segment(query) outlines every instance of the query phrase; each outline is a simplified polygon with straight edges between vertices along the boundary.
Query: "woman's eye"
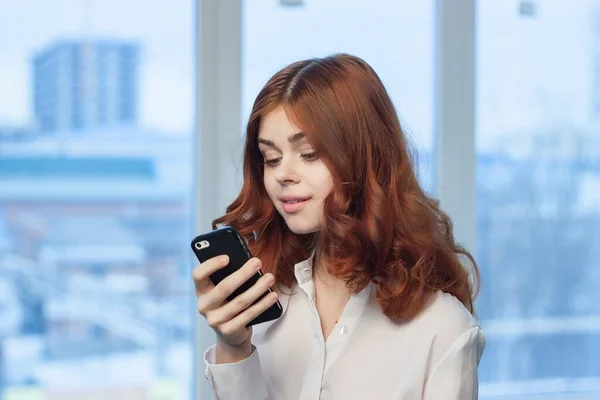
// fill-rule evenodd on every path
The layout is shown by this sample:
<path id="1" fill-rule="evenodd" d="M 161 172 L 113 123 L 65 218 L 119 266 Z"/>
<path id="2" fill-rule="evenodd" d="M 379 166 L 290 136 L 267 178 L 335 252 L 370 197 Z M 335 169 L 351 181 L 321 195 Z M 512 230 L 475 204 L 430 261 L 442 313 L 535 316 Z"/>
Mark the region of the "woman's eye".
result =
<path id="1" fill-rule="evenodd" d="M 271 167 L 274 166 L 278 165 L 280 163 L 281 159 L 280 157 L 276 158 L 266 159 L 264 161 L 264 165 L 271 166 Z"/>
<path id="2" fill-rule="evenodd" d="M 311 153 L 306 153 L 301 155 L 301 156 L 304 160 L 309 162 L 314 161 L 315 161 L 319 158 L 318 157 L 315 151 Z"/>

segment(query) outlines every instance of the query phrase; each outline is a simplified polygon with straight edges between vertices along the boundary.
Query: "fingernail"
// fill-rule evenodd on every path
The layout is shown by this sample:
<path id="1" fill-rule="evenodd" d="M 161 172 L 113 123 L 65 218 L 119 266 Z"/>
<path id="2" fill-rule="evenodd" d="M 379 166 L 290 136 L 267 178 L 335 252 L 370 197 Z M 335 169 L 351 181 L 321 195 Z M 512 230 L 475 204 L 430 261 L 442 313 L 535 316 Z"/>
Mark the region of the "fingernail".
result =
<path id="1" fill-rule="evenodd" d="M 256 258 L 253 260 L 255 268 L 258 270 L 260 270 L 262 268 L 262 264 L 260 260 Z"/>
<path id="2" fill-rule="evenodd" d="M 219 262 L 222 264 L 226 264 L 228 263 L 228 259 L 229 259 L 227 255 L 226 255 L 219 257 Z"/>

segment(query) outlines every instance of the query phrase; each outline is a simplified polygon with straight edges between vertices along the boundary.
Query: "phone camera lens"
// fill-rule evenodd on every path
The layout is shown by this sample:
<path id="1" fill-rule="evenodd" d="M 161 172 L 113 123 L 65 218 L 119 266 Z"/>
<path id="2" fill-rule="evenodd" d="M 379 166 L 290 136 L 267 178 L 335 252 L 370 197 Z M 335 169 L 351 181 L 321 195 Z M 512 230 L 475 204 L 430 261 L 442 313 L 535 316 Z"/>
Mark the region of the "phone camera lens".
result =
<path id="1" fill-rule="evenodd" d="M 210 246 L 210 244 L 208 241 L 204 240 L 197 242 L 194 245 L 194 246 L 197 250 L 201 250 L 206 248 Z"/>

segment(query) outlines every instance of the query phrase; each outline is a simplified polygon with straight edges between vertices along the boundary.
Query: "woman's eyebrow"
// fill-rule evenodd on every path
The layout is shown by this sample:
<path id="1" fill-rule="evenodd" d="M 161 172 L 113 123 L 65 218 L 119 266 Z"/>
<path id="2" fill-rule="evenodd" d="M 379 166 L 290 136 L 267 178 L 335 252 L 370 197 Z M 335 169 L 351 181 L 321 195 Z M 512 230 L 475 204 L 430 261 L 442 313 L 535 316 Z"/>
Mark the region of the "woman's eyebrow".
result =
<path id="1" fill-rule="evenodd" d="M 288 142 L 292 143 L 296 143 L 300 141 L 306 137 L 304 132 L 298 132 L 293 134 L 288 137 Z M 273 141 L 259 137 L 258 139 L 258 143 L 270 147 L 278 148 L 277 147 Z"/>

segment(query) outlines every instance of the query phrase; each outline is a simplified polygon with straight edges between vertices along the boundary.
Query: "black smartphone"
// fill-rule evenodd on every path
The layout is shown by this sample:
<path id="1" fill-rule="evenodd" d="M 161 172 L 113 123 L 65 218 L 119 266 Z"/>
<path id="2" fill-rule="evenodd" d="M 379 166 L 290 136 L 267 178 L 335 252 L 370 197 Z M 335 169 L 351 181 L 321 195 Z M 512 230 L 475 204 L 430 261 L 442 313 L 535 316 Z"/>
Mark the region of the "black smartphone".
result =
<path id="1" fill-rule="evenodd" d="M 226 226 L 198 236 L 193 239 L 191 243 L 192 249 L 198 260 L 202 263 L 209 259 L 222 255 L 228 255 L 230 261 L 228 265 L 215 272 L 209 276 L 215 286 L 224 279 L 242 267 L 252 256 L 244 241 L 233 227 Z M 246 326 L 250 326 L 277 319 L 282 315 L 283 311 L 282 307 L 278 299 L 274 304 L 247 324 Z M 250 288 L 260 279 L 263 274 L 259 271 L 233 292 L 226 300 L 230 301 Z M 269 288 L 266 292 L 257 299 L 253 304 L 257 302 L 265 296 L 273 291 Z"/>

